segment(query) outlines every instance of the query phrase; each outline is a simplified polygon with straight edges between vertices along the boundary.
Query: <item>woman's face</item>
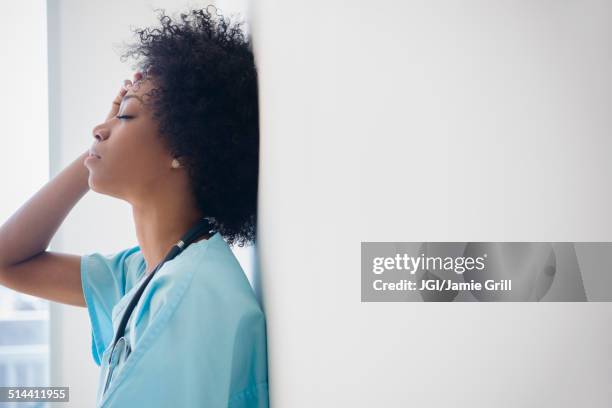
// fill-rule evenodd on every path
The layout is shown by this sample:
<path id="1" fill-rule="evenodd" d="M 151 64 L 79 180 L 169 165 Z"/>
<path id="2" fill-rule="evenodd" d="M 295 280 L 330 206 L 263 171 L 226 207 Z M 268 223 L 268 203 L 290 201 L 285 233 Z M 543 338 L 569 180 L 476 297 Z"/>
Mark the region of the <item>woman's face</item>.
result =
<path id="1" fill-rule="evenodd" d="M 150 110 L 143 102 L 148 100 L 144 94 L 154 88 L 151 79 L 136 82 L 126 93 L 119 108 L 117 115 L 96 126 L 92 133 L 95 140 L 91 148 L 100 158 L 90 157 L 83 162 L 89 170 L 89 186 L 94 191 L 124 199 L 130 202 L 145 197 L 153 191 L 154 187 L 170 175 L 172 157 L 163 145 L 158 135 L 158 126 Z"/>

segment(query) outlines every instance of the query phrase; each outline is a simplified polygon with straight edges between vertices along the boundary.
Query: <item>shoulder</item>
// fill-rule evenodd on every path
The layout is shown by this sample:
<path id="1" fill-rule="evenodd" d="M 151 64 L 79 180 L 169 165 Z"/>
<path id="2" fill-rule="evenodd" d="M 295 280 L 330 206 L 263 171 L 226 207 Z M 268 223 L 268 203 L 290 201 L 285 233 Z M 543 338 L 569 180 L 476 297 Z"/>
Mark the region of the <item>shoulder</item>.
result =
<path id="1" fill-rule="evenodd" d="M 137 273 L 138 265 L 138 256 L 140 252 L 139 246 L 134 246 L 112 253 L 108 253 L 94 252 L 83 254 L 80 262 L 82 283 L 85 289 L 89 286 L 111 286 L 121 294 L 129 290 L 129 286 L 133 279 L 133 275 Z"/>
<path id="2" fill-rule="evenodd" d="M 133 257 L 140 252 L 140 246 L 134 246 L 113 253 L 101 252 L 92 252 L 81 255 L 81 264 L 82 268 L 87 269 L 98 267 L 104 268 L 111 271 L 123 271 Z"/>
<path id="3" fill-rule="evenodd" d="M 215 300 L 218 307 L 232 308 L 245 312 L 257 313 L 261 312 L 253 290 L 238 260 L 231 249 L 219 233 L 210 238 L 210 242 L 203 251 L 196 252 L 189 267 L 197 271 L 193 276 L 189 290 L 195 297 L 206 296 Z"/>
<path id="4" fill-rule="evenodd" d="M 226 318 L 243 319 L 245 315 L 256 318 L 263 315 L 261 308 L 246 276 L 239 262 L 223 238 L 217 233 L 207 240 L 199 241 L 190 245 L 181 253 L 158 270 L 143 293 L 143 304 L 148 307 L 149 319 L 158 314 L 162 308 L 172 305 L 190 311 L 202 311 L 212 308 Z"/>

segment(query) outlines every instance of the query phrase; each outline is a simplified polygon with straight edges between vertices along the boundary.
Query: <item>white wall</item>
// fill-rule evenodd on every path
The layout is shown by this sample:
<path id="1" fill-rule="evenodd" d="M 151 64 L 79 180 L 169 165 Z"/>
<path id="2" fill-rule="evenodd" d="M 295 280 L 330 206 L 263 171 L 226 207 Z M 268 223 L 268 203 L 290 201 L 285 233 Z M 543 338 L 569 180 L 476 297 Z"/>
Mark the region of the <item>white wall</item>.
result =
<path id="1" fill-rule="evenodd" d="M 609 241 L 612 237 L 612 195 L 609 187 L 612 116 L 612 58 L 612 3 L 603 1 L 395 1 L 333 0 L 309 2 L 258 0 L 253 25 L 260 76 L 262 155 L 260 202 L 262 280 L 268 326 L 271 402 L 274 407 L 608 407 L 612 405 L 611 303 L 360 303 L 360 241 Z"/>
<path id="2" fill-rule="evenodd" d="M 137 0 L 128 2 L 115 0 L 105 1 L 48 0 L 50 157 L 51 175 L 54 176 L 92 144 L 94 140 L 91 131 L 107 114 L 111 102 L 125 79 L 132 79 L 132 60 L 122 63 L 115 45 L 134 40 L 130 28 L 159 25 L 154 8 L 165 8 L 168 14 L 185 10 L 190 6 L 201 7 L 214 2 L 156 1 Z M 70 407 L 94 406 L 99 371 L 91 356 L 91 331 L 86 309 L 51 303 L 51 385 L 70 387 Z M 73 209 L 51 243 L 51 250 L 80 254 L 94 252 L 111 253 L 137 244 L 131 211 L 128 203 L 90 191 Z M 253 282 L 253 248 L 236 248 L 234 250 L 249 279 Z"/>

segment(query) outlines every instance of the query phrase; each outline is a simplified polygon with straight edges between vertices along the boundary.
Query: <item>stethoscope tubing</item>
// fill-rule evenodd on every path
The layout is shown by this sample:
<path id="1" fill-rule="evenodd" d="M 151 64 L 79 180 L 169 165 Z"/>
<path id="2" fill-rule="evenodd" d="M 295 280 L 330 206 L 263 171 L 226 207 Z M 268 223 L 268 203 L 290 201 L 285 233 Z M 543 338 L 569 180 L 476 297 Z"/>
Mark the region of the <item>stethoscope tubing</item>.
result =
<path id="1" fill-rule="evenodd" d="M 112 343 L 112 348 L 108 360 L 109 366 L 107 371 L 103 393 L 104 394 L 109 386 L 113 371 L 121 356 L 127 357 L 131 349 L 124 336 L 127 323 L 145 288 L 154 275 L 161 267 L 166 262 L 174 258 L 180 253 L 205 231 L 212 233 L 214 232 L 211 227 L 210 217 L 204 217 L 194 224 L 183 236 L 177 243 L 173 245 L 168 253 L 165 257 L 145 279 L 131 299 L 123 315 Z"/>

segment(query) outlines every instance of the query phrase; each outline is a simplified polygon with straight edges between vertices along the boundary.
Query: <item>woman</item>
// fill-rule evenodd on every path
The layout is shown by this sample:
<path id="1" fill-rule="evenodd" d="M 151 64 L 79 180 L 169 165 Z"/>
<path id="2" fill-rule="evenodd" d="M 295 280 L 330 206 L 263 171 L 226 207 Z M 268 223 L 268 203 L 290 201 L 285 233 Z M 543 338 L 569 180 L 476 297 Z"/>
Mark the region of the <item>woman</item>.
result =
<path id="1" fill-rule="evenodd" d="M 237 25 L 206 10 L 190 10 L 177 22 L 160 12 L 161 28 L 135 30 L 140 40 L 122 56 L 144 56 L 132 81 L 126 79 L 106 120 L 93 128 L 91 147 L 37 192 L 0 229 L 0 284 L 16 290 L 58 302 L 87 307 L 92 327 L 92 355 L 100 370 L 97 407 L 268 407 L 266 334 L 264 315 L 242 270 L 228 245 L 251 243 L 255 241 L 258 163 L 258 115 L 257 78 L 251 44 Z M 81 256 L 47 251 L 48 244 L 67 214 L 89 189 L 127 201 L 131 205 L 139 245 L 109 255 L 94 253 Z M 181 238 L 188 242 L 186 248 L 176 245 Z M 190 240 L 183 237 L 188 230 L 194 233 Z M 165 258 L 172 248 L 175 257 Z"/>

